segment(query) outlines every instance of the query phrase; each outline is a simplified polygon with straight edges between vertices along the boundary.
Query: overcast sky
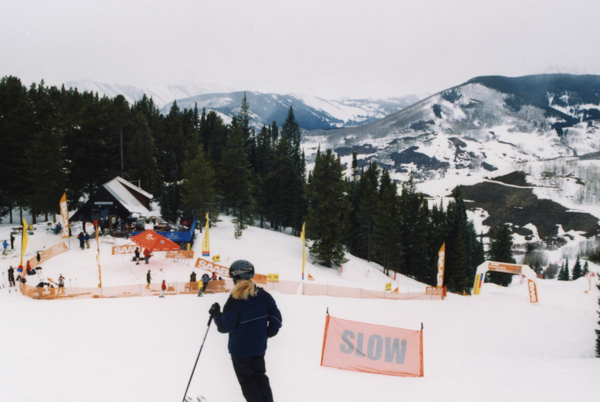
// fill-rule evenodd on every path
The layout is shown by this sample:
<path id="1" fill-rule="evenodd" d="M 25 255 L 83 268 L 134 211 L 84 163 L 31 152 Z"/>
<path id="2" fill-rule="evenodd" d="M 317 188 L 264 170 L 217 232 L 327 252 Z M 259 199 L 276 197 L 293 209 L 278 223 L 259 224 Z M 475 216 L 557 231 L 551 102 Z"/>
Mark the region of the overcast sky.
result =
<path id="1" fill-rule="evenodd" d="M 480 75 L 518 76 L 552 71 L 555 66 L 564 72 L 600 74 L 600 0 L 364 0 L 209 0 L 1 0 L 0 5 L 0 76 L 13 75 L 19 77 L 26 86 L 44 79 L 48 84 L 59 85 L 66 81 L 81 80 L 140 86 L 164 84 L 211 83 L 229 84 L 240 90 L 254 90 L 284 93 L 303 93 L 326 97 L 386 97 L 437 92 Z"/>

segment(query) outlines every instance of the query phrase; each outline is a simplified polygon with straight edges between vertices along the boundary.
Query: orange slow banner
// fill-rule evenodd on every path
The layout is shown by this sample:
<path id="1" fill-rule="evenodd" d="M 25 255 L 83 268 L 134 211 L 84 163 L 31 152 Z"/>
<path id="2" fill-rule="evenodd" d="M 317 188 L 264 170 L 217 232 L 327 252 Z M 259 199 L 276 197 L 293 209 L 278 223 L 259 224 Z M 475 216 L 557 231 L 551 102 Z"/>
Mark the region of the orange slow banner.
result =
<path id="1" fill-rule="evenodd" d="M 357 322 L 335 318 L 328 315 L 326 319 L 321 365 L 329 367 L 362 372 L 399 376 L 420 377 L 424 376 L 423 357 L 423 332 Z"/>

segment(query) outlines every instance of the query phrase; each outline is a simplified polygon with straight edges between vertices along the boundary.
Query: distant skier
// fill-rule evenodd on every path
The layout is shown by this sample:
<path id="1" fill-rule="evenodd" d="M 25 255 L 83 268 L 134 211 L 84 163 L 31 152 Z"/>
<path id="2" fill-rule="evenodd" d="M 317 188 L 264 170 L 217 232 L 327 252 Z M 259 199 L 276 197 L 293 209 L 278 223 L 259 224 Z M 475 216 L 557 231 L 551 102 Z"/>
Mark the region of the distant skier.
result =
<path id="1" fill-rule="evenodd" d="M 164 294 L 167 288 L 166 285 L 165 280 L 163 280 L 161 287 L 161 296 L 160 294 L 159 298 L 164 298 Z"/>
<path id="2" fill-rule="evenodd" d="M 196 274 L 194 270 L 190 276 L 190 282 L 192 283 L 196 282 Z"/>
<path id="3" fill-rule="evenodd" d="M 208 283 L 210 280 L 210 276 L 207 274 L 203 274 L 201 279 L 202 283 L 202 287 L 199 290 L 198 297 L 202 297 L 204 292 L 205 292 L 208 285 Z"/>
<path id="4" fill-rule="evenodd" d="M 58 289 L 57 294 L 64 294 L 64 282 L 65 278 L 60 273 L 58 280 Z"/>
<path id="5" fill-rule="evenodd" d="M 214 320 L 220 333 L 229 333 L 228 350 L 231 355 L 234 369 L 246 401 L 258 401 L 273 402 L 273 397 L 269 381 L 266 372 L 264 356 L 267 348 L 267 339 L 276 335 L 282 325 L 282 316 L 272 296 L 261 288 L 257 288 L 252 281 L 254 274 L 254 267 L 249 261 L 239 260 L 232 263 L 230 270 L 230 275 L 235 284 L 221 314 L 219 303 L 214 303 L 209 310 L 209 314 Z"/>
<path id="6" fill-rule="evenodd" d="M 80 247 L 83 251 L 85 247 L 84 243 L 85 241 L 85 237 L 83 232 L 80 232 L 77 237 L 80 243 Z"/>
<path id="7" fill-rule="evenodd" d="M 146 288 L 148 289 L 150 288 L 151 280 L 152 279 L 151 276 L 151 270 L 148 270 L 147 274 L 146 275 L 147 284 Z"/>
<path id="8" fill-rule="evenodd" d="M 136 247 L 134 251 L 134 260 L 136 261 L 136 265 L 139 265 L 140 255 L 139 247 Z"/>
<path id="9" fill-rule="evenodd" d="M 145 248 L 143 254 L 144 254 L 145 264 L 148 264 L 151 252 L 150 251 L 148 248 Z"/>
<path id="10" fill-rule="evenodd" d="M 15 237 L 13 233 L 12 234 L 11 232 L 10 237 L 11 250 L 14 250 L 14 245 Z"/>
<path id="11" fill-rule="evenodd" d="M 16 286 L 15 282 L 14 273 L 14 269 L 11 265 L 8 270 L 9 287 L 11 287 Z"/>
<path id="12" fill-rule="evenodd" d="M 90 235 L 87 233 L 86 232 L 84 237 L 85 241 L 86 247 L 88 249 L 90 249 L 90 242 L 89 244 L 90 239 Z"/>
<path id="13" fill-rule="evenodd" d="M 7 240 L 4 240 L 2 244 L 3 246 L 3 254 L 6 255 L 7 253 L 8 244 Z"/>

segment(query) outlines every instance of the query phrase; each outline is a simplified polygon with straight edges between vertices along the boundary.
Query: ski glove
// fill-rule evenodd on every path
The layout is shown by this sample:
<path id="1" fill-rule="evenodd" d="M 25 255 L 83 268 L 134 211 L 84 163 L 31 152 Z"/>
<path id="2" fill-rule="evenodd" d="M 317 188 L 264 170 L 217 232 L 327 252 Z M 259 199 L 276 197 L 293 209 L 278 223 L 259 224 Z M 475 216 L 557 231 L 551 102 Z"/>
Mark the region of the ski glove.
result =
<path id="1" fill-rule="evenodd" d="M 209 310 L 209 313 L 211 317 L 212 318 L 216 317 L 216 316 L 221 314 L 221 311 L 219 303 L 214 303 Z"/>

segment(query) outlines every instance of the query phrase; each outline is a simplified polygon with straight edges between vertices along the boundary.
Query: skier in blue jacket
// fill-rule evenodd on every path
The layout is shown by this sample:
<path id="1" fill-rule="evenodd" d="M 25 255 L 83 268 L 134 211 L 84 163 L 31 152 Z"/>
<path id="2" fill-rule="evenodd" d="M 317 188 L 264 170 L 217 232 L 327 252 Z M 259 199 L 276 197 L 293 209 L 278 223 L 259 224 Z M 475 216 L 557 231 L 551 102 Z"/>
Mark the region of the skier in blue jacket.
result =
<path id="1" fill-rule="evenodd" d="M 267 347 L 267 339 L 276 335 L 282 325 L 282 316 L 272 296 L 261 288 L 256 287 L 251 279 L 254 275 L 254 267 L 250 262 L 243 260 L 233 262 L 230 268 L 230 276 L 234 281 L 235 285 L 221 313 L 220 304 L 214 303 L 208 312 L 214 320 L 220 333 L 229 333 L 228 349 L 231 355 L 234 369 L 246 401 L 251 402 L 273 402 L 273 397 L 266 371 L 264 357 Z"/>

